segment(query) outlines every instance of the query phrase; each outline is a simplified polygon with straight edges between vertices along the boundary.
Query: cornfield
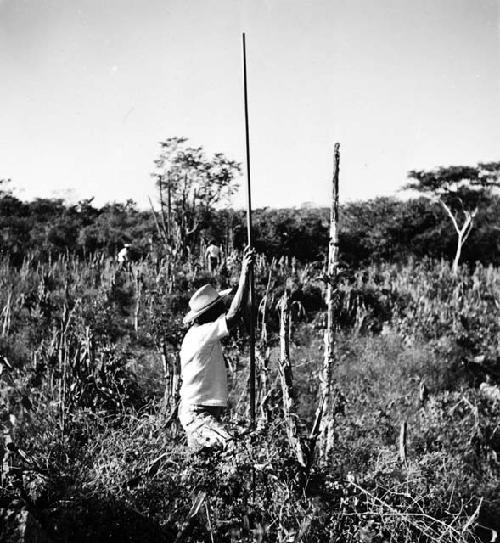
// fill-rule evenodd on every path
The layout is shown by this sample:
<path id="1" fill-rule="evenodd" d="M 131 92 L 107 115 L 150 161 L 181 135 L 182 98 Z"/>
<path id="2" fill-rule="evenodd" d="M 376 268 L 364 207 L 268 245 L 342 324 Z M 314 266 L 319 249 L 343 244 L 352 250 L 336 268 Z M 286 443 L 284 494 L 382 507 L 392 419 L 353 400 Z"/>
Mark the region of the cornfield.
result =
<path id="1" fill-rule="evenodd" d="M 175 415 L 180 380 L 178 352 L 184 332 L 181 321 L 191 292 L 208 281 L 221 289 L 236 282 L 240 264 L 236 257 L 215 276 L 207 272 L 195 256 L 169 267 L 165 261 L 143 260 L 122 265 L 96 254 L 82 260 L 67 254 L 47 263 L 28 257 L 19 269 L 0 262 L 1 356 L 0 392 L 3 430 L 0 497 L 2 508 L 2 540 L 79 541 L 434 541 L 447 542 L 492 540 L 498 530 L 500 478 L 500 403 L 479 386 L 499 379 L 499 270 L 480 266 L 453 275 L 447 263 L 428 260 L 400 265 L 378 264 L 359 271 L 341 267 L 335 279 L 328 276 L 324 262 L 303 264 L 291 258 L 269 259 L 260 254 L 254 269 L 259 306 L 257 322 L 258 426 L 248 432 L 248 370 L 244 323 L 226 347 L 232 404 L 226 422 L 238 436 L 231 450 L 207 456 L 190 454 Z M 326 319 L 325 292 L 331 285 L 335 315 L 335 369 L 332 384 L 335 400 L 330 415 L 334 423 L 333 445 L 326 455 L 319 454 L 321 386 Z"/>

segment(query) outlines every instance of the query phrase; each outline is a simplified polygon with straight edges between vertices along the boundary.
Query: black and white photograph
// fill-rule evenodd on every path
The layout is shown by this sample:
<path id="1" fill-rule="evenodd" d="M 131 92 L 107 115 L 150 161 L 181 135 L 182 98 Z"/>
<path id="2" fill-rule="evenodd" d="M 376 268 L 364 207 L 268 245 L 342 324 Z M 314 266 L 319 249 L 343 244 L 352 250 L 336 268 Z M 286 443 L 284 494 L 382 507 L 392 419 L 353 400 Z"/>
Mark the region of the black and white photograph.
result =
<path id="1" fill-rule="evenodd" d="M 10 543 L 495 543 L 500 537 L 500 0 L 0 0 L 0 542 Z"/>

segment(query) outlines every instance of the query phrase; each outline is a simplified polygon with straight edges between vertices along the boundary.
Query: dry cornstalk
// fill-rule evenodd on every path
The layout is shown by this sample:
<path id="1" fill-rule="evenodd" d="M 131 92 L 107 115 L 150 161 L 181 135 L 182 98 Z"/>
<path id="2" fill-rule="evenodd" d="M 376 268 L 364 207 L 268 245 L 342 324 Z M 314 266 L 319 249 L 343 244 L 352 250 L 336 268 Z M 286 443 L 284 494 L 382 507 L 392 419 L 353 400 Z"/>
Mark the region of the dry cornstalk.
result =
<path id="1" fill-rule="evenodd" d="M 174 413 L 180 399 L 180 386 L 181 382 L 180 367 L 180 356 L 178 350 L 173 353 L 168 351 L 167 342 L 163 341 L 160 347 L 160 351 L 164 373 L 165 380 L 164 401 L 165 408 L 168 406 L 171 415 Z"/>
<path id="2" fill-rule="evenodd" d="M 136 295 L 136 302 L 134 310 L 133 323 L 135 332 L 137 335 L 139 323 L 139 318 L 140 306 L 142 290 L 142 282 L 140 277 L 140 273 L 137 268 L 134 272 L 135 287 Z"/>
<path id="3" fill-rule="evenodd" d="M 170 372 L 170 367 L 168 361 L 168 352 L 167 347 L 165 342 L 162 342 L 160 348 L 160 354 L 162 362 L 164 373 L 165 384 L 164 395 L 165 405 L 166 405 L 170 396 L 171 385 Z"/>
<path id="4" fill-rule="evenodd" d="M 3 323 L 2 328 L 2 337 L 6 337 L 9 332 L 11 321 L 11 309 L 12 293 L 12 289 L 10 289 L 7 296 L 7 300 L 2 312 Z"/>
<path id="5" fill-rule="evenodd" d="M 420 407 L 424 407 L 426 402 L 428 398 L 428 391 L 425 383 L 422 379 L 419 384 L 419 390 L 418 399 L 419 405 Z"/>
<path id="6" fill-rule="evenodd" d="M 280 324 L 280 349 L 279 372 L 283 396 L 284 417 L 287 425 L 287 432 L 290 445 L 296 456 L 299 463 L 304 467 L 306 467 L 304 448 L 298 432 L 294 390 L 293 389 L 293 382 L 292 371 L 289 353 L 289 329 L 290 311 L 289 296 L 286 290 L 280 302 L 281 315 Z"/>
<path id="7" fill-rule="evenodd" d="M 9 474 L 11 465 L 11 460 L 10 447 L 13 442 L 10 430 L 6 424 L 2 426 L 2 445 L 0 450 L 2 453 L 2 461 L 0 467 L 0 483 L 2 486 L 6 485 L 6 479 Z"/>
<path id="8" fill-rule="evenodd" d="M 170 402 L 171 414 L 175 410 L 180 400 L 181 371 L 180 370 L 181 367 L 180 362 L 180 354 L 176 351 L 173 357 L 171 358 L 172 374 L 171 391 Z"/>
<path id="9" fill-rule="evenodd" d="M 407 463 L 407 421 L 403 421 L 401 424 L 399 439 L 399 456 L 401 461 L 405 466 Z"/>
<path id="10" fill-rule="evenodd" d="M 262 423 L 270 422 L 271 417 L 271 413 L 268 407 L 269 395 L 268 385 L 269 377 L 269 369 L 270 349 L 268 344 L 267 323 L 267 308 L 272 277 L 272 268 L 269 272 L 265 295 L 260 304 L 261 320 L 261 337 L 256 354 L 259 365 L 259 369 L 260 385 L 259 389 L 260 409 L 260 418 Z"/>

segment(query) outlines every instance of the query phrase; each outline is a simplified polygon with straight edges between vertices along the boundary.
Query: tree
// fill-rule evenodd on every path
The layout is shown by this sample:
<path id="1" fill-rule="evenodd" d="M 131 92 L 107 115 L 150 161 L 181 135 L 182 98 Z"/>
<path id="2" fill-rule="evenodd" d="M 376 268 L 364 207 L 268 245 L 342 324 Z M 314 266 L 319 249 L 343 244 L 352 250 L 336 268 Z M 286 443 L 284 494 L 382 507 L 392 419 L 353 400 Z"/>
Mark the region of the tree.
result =
<path id="1" fill-rule="evenodd" d="M 426 197 L 440 204 L 449 217 L 457 235 L 457 241 L 456 252 L 452 267 L 453 273 L 457 274 L 462 249 L 469 236 L 474 225 L 474 220 L 479 209 L 491 199 L 493 189 L 500 187 L 500 162 L 491 162 L 487 163 L 480 163 L 476 166 L 459 166 L 441 167 L 427 171 L 422 170 L 408 172 L 408 178 L 412 179 L 403 189 L 416 191 Z"/>
<path id="2" fill-rule="evenodd" d="M 10 186 L 11 179 L 0 179 L 0 253 L 9 257 L 11 263 L 16 266 L 21 266 L 30 238 L 30 232 L 32 228 L 32 223 L 29 217 L 29 209 L 26 204 L 13 195 L 13 192 Z"/>
<path id="3" fill-rule="evenodd" d="M 155 179 L 159 190 L 161 230 L 165 242 L 170 248 L 174 243 L 178 250 L 186 247 L 197 233 L 207 226 L 215 205 L 222 202 L 229 203 L 229 199 L 239 189 L 236 179 L 241 170 L 240 164 L 227 158 L 220 152 L 208 158 L 202 147 L 192 147 L 187 145 L 187 138 L 172 137 L 160 142 L 161 150 L 159 157 L 154 162 L 156 170 L 152 175 Z"/>
<path id="4" fill-rule="evenodd" d="M 404 203 L 392 197 L 379 197 L 373 199 L 348 203 L 343 206 L 340 211 L 342 221 L 341 240 L 342 259 L 354 263 L 370 260 L 374 261 L 383 259 L 394 260 L 398 255 L 398 248 L 394 240 L 394 231 L 401 235 L 400 225 Z"/>

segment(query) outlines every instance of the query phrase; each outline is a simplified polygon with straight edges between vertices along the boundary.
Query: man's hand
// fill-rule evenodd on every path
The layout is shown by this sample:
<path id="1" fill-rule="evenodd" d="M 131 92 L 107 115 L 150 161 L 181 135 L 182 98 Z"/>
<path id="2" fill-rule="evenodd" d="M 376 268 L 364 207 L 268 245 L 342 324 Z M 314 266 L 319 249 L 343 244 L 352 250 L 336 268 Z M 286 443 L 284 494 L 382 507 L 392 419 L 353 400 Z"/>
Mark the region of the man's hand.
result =
<path id="1" fill-rule="evenodd" d="M 256 257 L 255 249 L 250 246 L 246 246 L 244 252 L 243 260 L 242 265 L 242 271 L 243 271 L 247 272 L 253 265 L 255 261 L 255 255 Z"/>

